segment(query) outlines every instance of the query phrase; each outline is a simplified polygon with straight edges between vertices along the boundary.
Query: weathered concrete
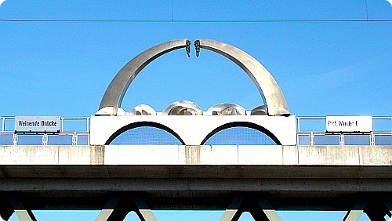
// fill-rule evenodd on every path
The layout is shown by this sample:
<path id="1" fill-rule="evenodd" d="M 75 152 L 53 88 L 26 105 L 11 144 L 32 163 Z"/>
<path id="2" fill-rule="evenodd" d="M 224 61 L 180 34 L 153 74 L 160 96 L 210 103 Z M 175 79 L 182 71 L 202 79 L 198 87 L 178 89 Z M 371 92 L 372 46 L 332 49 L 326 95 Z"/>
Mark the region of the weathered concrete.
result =
<path id="1" fill-rule="evenodd" d="M 267 197 L 275 209 L 351 210 L 359 195 L 392 197 L 392 146 L 281 146 L 277 145 L 265 146 L 245 146 L 241 145 L 223 146 L 186 146 L 182 145 L 164 146 L 128 146 L 114 145 L 112 146 L 0 146 L 0 196 L 14 196 L 20 199 L 28 209 L 102 209 L 113 194 L 145 197 L 148 206 L 153 209 L 226 209 L 235 194 Z"/>
<path id="2" fill-rule="evenodd" d="M 392 146 L 367 146 L 363 145 L 327 146 L 297 146 L 265 145 L 261 146 L 257 145 L 212 145 L 193 146 L 177 145 L 109 145 L 105 146 L 93 145 L 77 146 L 73 145 L 67 146 L 0 146 L 0 165 L 16 165 L 20 164 L 37 165 L 65 165 L 69 164 L 74 165 L 183 165 L 192 164 L 215 165 L 333 165 L 356 165 L 360 166 L 373 165 L 387 165 L 392 166 Z"/>
<path id="3" fill-rule="evenodd" d="M 0 146 L 0 164 L 3 165 L 7 164 L 10 165 L 26 164 L 31 165 L 55 165 L 60 164 L 65 165 L 70 164 L 74 165 L 78 165 L 103 164 L 105 150 L 105 146 L 83 145 L 58 145 L 54 146 L 48 145 L 23 145 L 25 146 L 17 145 L 10 145 L 6 146 Z"/>

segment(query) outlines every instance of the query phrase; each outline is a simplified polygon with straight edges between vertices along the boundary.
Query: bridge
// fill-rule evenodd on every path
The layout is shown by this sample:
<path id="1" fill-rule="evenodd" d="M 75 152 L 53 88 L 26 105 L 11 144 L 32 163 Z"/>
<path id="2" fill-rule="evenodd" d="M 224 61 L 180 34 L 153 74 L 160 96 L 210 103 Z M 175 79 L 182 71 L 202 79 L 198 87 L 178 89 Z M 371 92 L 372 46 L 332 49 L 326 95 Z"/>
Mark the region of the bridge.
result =
<path id="1" fill-rule="evenodd" d="M 55 210 L 74 209 L 102 210 L 96 220 L 122 220 L 129 211 L 137 211 L 142 220 L 155 220 L 152 210 L 226 210 L 221 220 L 232 220 L 244 211 L 250 211 L 256 220 L 280 220 L 274 210 L 296 210 L 347 211 L 347 215 L 341 220 L 356 220 L 364 212 L 373 220 L 378 220 L 391 212 L 392 172 L 392 155 L 391 132 L 373 132 L 369 134 L 329 134 L 324 131 L 297 131 L 297 145 L 113 145 L 89 145 L 88 141 L 90 117 L 61 118 L 62 131 L 67 127 L 67 123 L 85 126 L 81 131 L 52 134 L 28 134 L 18 133 L 6 127 L 16 120 L 12 117 L 2 117 L 2 124 L 0 153 L 1 213 L 4 220 L 15 211 L 20 220 L 34 220 L 33 210 Z M 297 117 L 297 128 L 306 130 L 306 121 L 325 121 L 325 117 Z M 373 117 L 374 121 L 391 122 L 391 117 Z"/>
<path id="2" fill-rule="evenodd" d="M 196 54 L 202 49 L 210 50 L 226 57 L 242 68 L 259 89 L 264 104 L 249 111 L 236 104 L 225 103 L 214 105 L 205 112 L 191 101 L 177 101 L 158 113 L 150 106 L 140 105 L 127 112 L 121 108 L 121 101 L 131 82 L 143 68 L 155 59 L 171 51 L 183 48 L 189 53 L 191 42 L 185 39 L 179 39 L 155 46 L 141 53 L 124 66 L 114 78 L 107 89 L 96 113 L 89 117 L 31 116 L 1 116 L 0 147 L 0 215 L 5 221 L 15 212 L 21 221 L 36 220 L 33 210 L 101 210 L 95 221 L 123 220 L 130 211 L 135 211 L 140 220 L 155 221 L 154 210 L 224 210 L 221 221 L 238 220 L 242 213 L 248 211 L 256 221 L 281 221 L 276 210 L 348 211 L 341 221 L 355 221 L 364 213 L 373 221 L 385 220 L 392 213 L 392 116 L 339 116 L 299 117 L 291 114 L 281 90 L 269 72 L 255 58 L 228 44 L 202 38 L 195 42 Z"/>
<path id="3" fill-rule="evenodd" d="M 391 194 L 391 162 L 390 157 L 392 146 L 369 146 L 365 145 L 333 146 L 279 146 L 182 146 L 87 146 L 16 146 L 1 146 L 1 160 L 2 214 L 4 218 L 12 212 L 30 214 L 30 210 L 55 209 L 102 209 L 100 217 L 105 216 L 106 209 L 118 209 L 120 214 L 145 209 L 144 205 L 153 210 L 167 209 L 206 210 L 241 210 L 239 199 L 270 201 L 265 205 L 250 205 L 242 209 L 263 211 L 272 209 L 279 210 L 339 210 L 348 211 L 348 217 L 357 216 L 367 209 L 377 211 L 379 217 L 388 213 Z M 127 206 L 109 207 L 114 199 L 114 205 L 121 202 L 122 198 Z M 138 203 L 141 199 L 145 201 L 138 207 L 130 207 L 130 202 Z M 12 207 L 8 206 L 5 199 L 9 199 Z M 15 199 L 24 204 L 14 203 Z M 4 208 L 14 208 L 8 211 Z"/>

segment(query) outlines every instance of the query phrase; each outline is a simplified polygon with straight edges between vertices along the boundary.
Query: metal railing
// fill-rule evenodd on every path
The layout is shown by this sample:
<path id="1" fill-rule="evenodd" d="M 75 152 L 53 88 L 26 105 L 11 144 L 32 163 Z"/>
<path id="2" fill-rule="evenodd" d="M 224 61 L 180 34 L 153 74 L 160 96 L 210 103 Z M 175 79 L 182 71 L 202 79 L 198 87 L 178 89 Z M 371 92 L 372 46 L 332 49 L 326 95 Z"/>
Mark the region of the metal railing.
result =
<path id="1" fill-rule="evenodd" d="M 374 128 L 373 132 L 367 133 L 351 133 L 332 134 L 322 131 L 325 127 L 325 116 L 297 116 L 297 145 L 392 145 L 392 116 L 380 116 L 372 117 Z M 14 127 L 15 125 L 15 116 L 4 116 L 0 118 L 1 131 L 0 129 L 0 145 L 89 145 L 90 123 L 90 117 L 60 117 L 60 133 L 51 135 L 45 134 L 28 135 L 15 133 Z"/>
<path id="2" fill-rule="evenodd" d="M 326 116 L 313 116 L 309 117 L 301 116 L 297 116 L 297 145 L 392 145 L 392 116 L 372 116 L 373 126 L 373 131 L 369 133 L 328 133 L 325 131 L 321 131 L 320 128 L 325 128 L 326 122 Z"/>
<path id="3" fill-rule="evenodd" d="M 15 116 L 4 116 L 0 118 L 1 125 L 0 138 L 0 145 L 89 145 L 90 117 L 60 117 L 60 132 L 56 134 L 48 134 L 44 133 L 36 134 L 28 134 L 30 135 L 16 133 L 14 128 L 15 122 Z"/>

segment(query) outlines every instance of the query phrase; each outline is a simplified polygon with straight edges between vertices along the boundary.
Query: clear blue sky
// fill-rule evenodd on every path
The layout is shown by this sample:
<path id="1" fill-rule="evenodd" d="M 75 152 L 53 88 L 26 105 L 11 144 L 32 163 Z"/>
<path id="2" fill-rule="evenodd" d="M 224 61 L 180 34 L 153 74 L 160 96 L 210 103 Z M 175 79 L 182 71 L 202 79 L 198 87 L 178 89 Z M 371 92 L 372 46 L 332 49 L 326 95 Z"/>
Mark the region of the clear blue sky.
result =
<path id="1" fill-rule="evenodd" d="M 315 115 L 392 115 L 391 97 L 392 93 L 392 6 L 387 0 L 317 0 L 244 1 L 180 0 L 154 1 L 150 0 L 119 1 L 65 0 L 48 1 L 40 0 L 0 0 L 0 89 L 1 95 L 0 116 L 46 115 L 67 116 L 88 116 L 96 112 L 103 94 L 113 77 L 129 60 L 150 47 L 171 40 L 185 38 L 193 41 L 200 38 L 212 39 L 227 43 L 245 51 L 257 59 L 269 70 L 280 86 L 285 96 L 292 114 L 304 116 Z M 232 62 L 218 54 L 202 49 L 200 57 L 196 58 L 193 51 L 189 59 L 184 50 L 177 50 L 157 59 L 144 69 L 129 87 L 122 106 L 127 111 L 138 104 L 147 104 L 160 112 L 171 103 L 180 100 L 189 100 L 195 102 L 205 111 L 210 107 L 221 102 L 235 103 L 249 110 L 263 104 L 259 93 L 248 76 Z M 187 220 L 199 220 L 199 215 L 193 218 L 186 214 Z M 162 220 L 176 220 L 164 214 Z M 307 219 L 322 221 L 322 217 Z M 290 216 L 285 219 L 282 214 L 283 220 L 294 220 Z M 298 220 L 307 220 L 301 216 Z M 177 219 L 186 220 L 184 216 Z M 39 220 L 54 220 L 49 218 Z"/>

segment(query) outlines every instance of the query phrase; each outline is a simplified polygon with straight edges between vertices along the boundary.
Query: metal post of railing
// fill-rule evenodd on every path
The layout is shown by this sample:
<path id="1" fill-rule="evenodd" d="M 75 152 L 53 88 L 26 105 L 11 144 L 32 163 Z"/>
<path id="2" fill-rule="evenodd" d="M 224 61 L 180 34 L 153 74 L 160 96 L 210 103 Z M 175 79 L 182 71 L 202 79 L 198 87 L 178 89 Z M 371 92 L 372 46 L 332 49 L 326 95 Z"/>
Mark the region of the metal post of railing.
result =
<path id="1" fill-rule="evenodd" d="M 61 132 L 65 131 L 64 130 L 64 118 L 61 118 Z"/>
<path id="2" fill-rule="evenodd" d="M 77 134 L 78 133 L 74 132 L 72 138 L 72 145 L 77 145 Z"/>
<path id="3" fill-rule="evenodd" d="M 86 131 L 89 132 L 90 132 L 90 117 L 87 117 L 86 120 Z"/>
<path id="4" fill-rule="evenodd" d="M 2 122 L 1 131 L 5 131 L 5 118 L 2 117 L 1 120 L 2 118 Z"/>
<path id="5" fill-rule="evenodd" d="M 371 146 L 375 145 L 375 136 L 373 132 L 371 132 L 370 135 L 370 145 L 373 145 Z"/>
<path id="6" fill-rule="evenodd" d="M 48 136 L 45 132 L 45 134 L 43 134 L 42 139 L 42 145 L 47 145 L 48 141 Z"/>
<path id="7" fill-rule="evenodd" d="M 315 143 L 314 140 L 314 133 L 312 132 L 310 132 L 310 138 L 309 136 L 310 141 L 311 142 L 309 142 L 312 147 Z"/>
<path id="8" fill-rule="evenodd" d="M 339 136 L 339 145 L 345 145 L 345 139 L 344 134 L 341 133 Z"/>
<path id="9" fill-rule="evenodd" d="M 18 136 L 15 132 L 13 135 L 13 145 L 17 145 L 18 140 Z"/>

